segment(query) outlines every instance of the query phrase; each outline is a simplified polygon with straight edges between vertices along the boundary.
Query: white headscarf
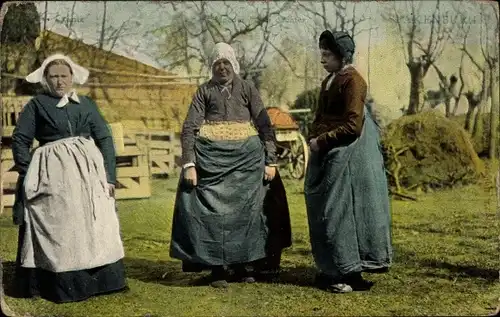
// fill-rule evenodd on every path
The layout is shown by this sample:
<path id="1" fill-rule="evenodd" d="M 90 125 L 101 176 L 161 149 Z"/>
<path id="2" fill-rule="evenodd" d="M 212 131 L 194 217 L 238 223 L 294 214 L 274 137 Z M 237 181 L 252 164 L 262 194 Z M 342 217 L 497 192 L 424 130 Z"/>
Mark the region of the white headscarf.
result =
<path id="1" fill-rule="evenodd" d="M 40 83 L 47 87 L 47 82 L 45 78 L 44 73 L 45 69 L 49 63 L 55 60 L 63 60 L 67 62 L 70 66 L 73 74 L 72 79 L 73 83 L 84 84 L 87 80 L 89 75 L 89 71 L 83 67 L 73 62 L 68 56 L 58 53 L 53 55 L 52 55 L 45 59 L 40 67 L 33 72 L 26 76 L 26 80 L 31 83 Z"/>
<path id="2" fill-rule="evenodd" d="M 211 68 L 212 68 L 215 63 L 221 59 L 227 59 L 231 64 L 233 68 L 235 74 L 239 74 L 240 70 L 240 66 L 236 58 L 236 56 L 233 48 L 228 44 L 221 42 L 216 44 L 213 51 L 211 61 L 212 59 Z"/>

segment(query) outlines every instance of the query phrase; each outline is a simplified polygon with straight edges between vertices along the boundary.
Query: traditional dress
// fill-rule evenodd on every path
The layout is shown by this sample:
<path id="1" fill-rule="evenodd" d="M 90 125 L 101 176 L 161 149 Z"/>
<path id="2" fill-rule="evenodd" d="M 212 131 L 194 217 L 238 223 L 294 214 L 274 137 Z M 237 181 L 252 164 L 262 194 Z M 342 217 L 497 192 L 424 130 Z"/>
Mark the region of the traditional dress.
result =
<path id="1" fill-rule="evenodd" d="M 310 138 L 316 138 L 320 151 L 311 153 L 305 180 L 305 194 L 313 255 L 318 269 L 324 274 L 338 281 L 354 273 L 387 269 L 390 265 L 392 260 L 391 231 L 391 220 L 387 182 L 381 148 L 378 127 L 365 107 L 367 86 L 363 78 L 350 64 L 336 74 L 330 74 L 322 83 L 317 113 L 311 129 Z"/>
<path id="2" fill-rule="evenodd" d="M 23 296 L 39 296 L 58 303 L 84 300 L 94 295 L 126 289 L 123 261 L 124 253 L 114 199 L 109 193 L 108 184 L 116 184 L 116 161 L 113 140 L 109 129 L 97 106 L 90 98 L 77 95 L 74 91 L 61 98 L 44 93 L 32 98 L 22 110 L 12 138 L 12 147 L 14 159 L 19 175 L 15 205 L 13 209 L 14 222 L 20 226 L 19 235 L 16 279 Z M 57 54 L 48 58 L 39 69 L 26 78 L 32 82 L 42 82 L 43 70 L 51 60 L 64 59 L 71 65 L 75 82 L 84 83 L 88 73 L 65 56 Z M 34 138 L 39 142 L 39 147 L 30 153 Z"/>
<path id="3" fill-rule="evenodd" d="M 230 86 L 222 86 L 213 79 L 199 87 L 194 97 L 184 124 L 182 134 L 182 159 L 185 166 L 192 165 L 196 167 L 198 178 L 198 186 L 191 188 L 185 185 L 181 175 L 175 205 L 170 253 L 171 257 L 183 260 L 183 271 L 199 271 L 204 268 L 254 262 L 269 257 L 265 267 L 278 267 L 282 249 L 291 245 L 291 235 L 289 214 L 284 188 L 278 174 L 270 184 L 264 181 L 264 165 L 276 165 L 276 154 L 275 135 L 269 117 L 256 88 L 251 82 L 243 80 L 238 76 L 239 66 L 232 52 L 223 50 L 228 47 L 224 44 L 221 49 L 215 52 L 214 62 L 224 57 L 231 62 L 236 73 Z M 274 213 L 274 217 L 266 217 L 272 207 Z M 270 192 L 270 187 L 276 190 Z"/>

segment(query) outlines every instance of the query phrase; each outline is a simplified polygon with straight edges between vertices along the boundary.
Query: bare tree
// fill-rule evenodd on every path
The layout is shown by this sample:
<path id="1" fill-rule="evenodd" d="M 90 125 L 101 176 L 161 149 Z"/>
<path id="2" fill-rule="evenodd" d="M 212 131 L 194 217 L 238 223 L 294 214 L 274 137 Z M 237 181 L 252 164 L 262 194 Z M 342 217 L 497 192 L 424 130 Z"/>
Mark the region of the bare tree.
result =
<path id="1" fill-rule="evenodd" d="M 172 7 L 175 13 L 171 22 L 153 32 L 161 39 L 160 50 L 164 52 L 158 57 L 162 60 L 166 61 L 165 66 L 170 69 L 181 66 L 185 67 L 188 72 L 192 71 L 190 62 L 197 61 L 201 65 L 197 73 L 202 74 L 207 69 L 212 47 L 216 42 L 225 42 L 235 47 L 244 77 L 257 69 L 262 68 L 265 64 L 264 58 L 276 35 L 273 31 L 283 19 L 282 13 L 291 7 L 290 3 L 274 4 L 267 2 L 263 4 L 252 6 L 248 6 L 243 10 L 236 8 L 243 3 L 233 3 L 215 4 L 208 2 L 189 2 L 177 3 L 166 4 Z M 244 43 L 250 40 L 256 40 L 257 46 L 252 48 Z"/>
<path id="2" fill-rule="evenodd" d="M 370 13 L 368 7 L 360 15 L 359 8 L 356 4 L 345 1 L 329 1 L 323 0 L 318 2 L 297 2 L 297 4 L 305 13 L 310 19 L 310 20 L 315 26 L 321 25 L 322 30 L 328 29 L 329 30 L 343 31 L 348 32 L 355 40 L 355 37 L 363 32 L 369 31 L 371 28 L 361 29 L 360 26 L 363 22 L 369 20 Z"/>
<path id="3" fill-rule="evenodd" d="M 359 10 L 359 6 L 355 3 L 347 1 L 329 1 L 324 0 L 313 2 L 295 2 L 295 12 L 301 12 L 294 17 L 305 22 L 303 26 L 309 30 L 308 34 L 314 34 L 310 39 L 316 41 L 322 31 L 327 30 L 345 31 L 351 35 L 354 39 L 361 33 L 370 31 L 373 29 L 370 25 L 368 28 L 361 28 L 362 22 L 368 22 L 370 18 L 370 13 L 367 6 L 364 11 Z M 284 59 L 294 74 L 298 77 L 303 77 L 296 73 L 296 68 L 290 60 L 284 49 L 273 45 L 274 50 Z M 303 79 L 308 80 L 308 78 Z"/>
<path id="4" fill-rule="evenodd" d="M 489 153 L 489 158 L 493 159 L 497 158 L 497 154 L 499 126 L 500 105 L 499 96 L 499 51 L 498 44 L 500 23 L 499 22 L 499 15 L 498 6 L 490 2 L 491 14 L 490 16 L 493 21 L 493 27 L 487 21 L 486 23 L 492 32 L 488 32 L 490 36 L 486 38 L 490 42 L 486 49 L 482 51 L 489 68 L 490 82 L 489 81 L 490 89 L 491 104 L 490 119 Z"/>
<path id="5" fill-rule="evenodd" d="M 467 32 L 461 49 L 479 72 L 480 73 L 481 87 L 479 92 L 475 92 L 470 89 L 465 95 L 469 102 L 469 108 L 465 128 L 472 133 L 473 137 L 481 139 L 484 133 L 484 123 L 483 114 L 487 105 L 489 97 L 491 100 L 490 127 L 489 136 L 489 155 L 492 159 L 495 156 L 497 144 L 498 118 L 498 61 L 499 54 L 498 49 L 498 38 L 499 18 L 497 6 L 493 4 L 485 3 L 476 3 L 470 7 L 472 12 L 476 11 L 480 13 L 479 35 L 477 40 L 479 44 L 475 43 L 469 46 L 470 32 Z M 472 52 L 470 47 L 479 47 L 480 52 L 479 57 Z M 462 20 L 464 20 L 463 8 L 457 6 L 456 10 L 461 16 Z M 469 29 L 470 25 L 461 24 L 461 29 Z M 475 117 L 473 111 L 476 110 Z"/>
<path id="6" fill-rule="evenodd" d="M 441 56 L 449 38 L 449 29 L 443 22 L 440 14 L 441 12 L 440 1 L 436 0 L 436 5 L 431 17 L 423 15 L 421 11 L 422 1 L 418 5 L 413 1 L 404 2 L 405 10 L 400 10 L 396 4 L 391 4 L 391 11 L 382 15 L 385 20 L 399 32 L 401 44 L 403 48 L 405 61 L 410 73 L 410 94 L 408 107 L 405 112 L 410 115 L 418 113 L 422 110 L 424 103 L 424 86 L 423 81 L 431 65 Z M 421 26 L 429 24 L 429 30 L 423 28 Z"/>
<path id="7" fill-rule="evenodd" d="M 425 102 L 432 108 L 434 108 L 443 102 L 445 105 L 445 113 L 446 117 L 450 117 L 452 115 L 451 104 L 451 100 L 455 98 L 455 106 L 457 106 L 459 98 L 457 95 L 458 94 L 457 90 L 458 78 L 454 74 L 448 79 L 434 62 L 432 65 L 437 73 L 440 81 L 439 84 L 439 90 L 436 91 L 432 90 L 428 90 L 424 98 Z"/>
<path id="8" fill-rule="evenodd" d="M 452 114 L 456 117 L 458 109 L 460 99 L 463 94 L 464 88 L 465 88 L 464 73 L 464 62 L 465 54 L 462 52 L 460 64 L 458 73 L 459 73 L 460 86 L 457 92 L 454 96 L 454 106 Z"/>

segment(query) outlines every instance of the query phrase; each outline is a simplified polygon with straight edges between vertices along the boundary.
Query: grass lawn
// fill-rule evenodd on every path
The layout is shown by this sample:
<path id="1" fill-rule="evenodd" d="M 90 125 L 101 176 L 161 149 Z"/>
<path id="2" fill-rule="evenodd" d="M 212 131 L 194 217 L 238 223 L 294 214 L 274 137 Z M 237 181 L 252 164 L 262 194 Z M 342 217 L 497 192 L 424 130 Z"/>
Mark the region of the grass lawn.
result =
<path id="1" fill-rule="evenodd" d="M 28 313 L 33 316 L 173 316 L 182 315 L 205 316 L 258 316 L 303 316 L 432 315 L 487 315 L 497 303 L 500 292 L 498 281 L 498 229 L 495 209 L 496 199 L 492 184 L 483 184 L 430 194 L 420 197 L 418 202 L 393 201 L 393 241 L 396 261 L 388 274 L 367 276 L 376 283 L 371 292 L 334 295 L 310 287 L 315 273 L 310 250 L 305 205 L 300 182 L 286 181 L 292 220 L 294 245 L 284 255 L 282 263 L 284 271 L 279 284 L 234 284 L 227 290 L 215 290 L 207 286 L 195 286 L 189 285 L 201 278 L 203 274 L 186 274 L 181 272 L 180 262 L 170 259 L 168 253 L 176 180 L 154 180 L 153 185 L 154 195 L 150 200 L 118 201 L 125 249 L 130 292 L 95 298 L 79 303 L 57 305 L 40 299 L 28 300 L 7 297 L 6 301 L 12 309 L 21 314 Z M 5 279 L 9 280 L 13 270 L 17 239 L 17 228 L 12 224 L 10 214 L 0 216 L 1 255 L 5 262 Z"/>

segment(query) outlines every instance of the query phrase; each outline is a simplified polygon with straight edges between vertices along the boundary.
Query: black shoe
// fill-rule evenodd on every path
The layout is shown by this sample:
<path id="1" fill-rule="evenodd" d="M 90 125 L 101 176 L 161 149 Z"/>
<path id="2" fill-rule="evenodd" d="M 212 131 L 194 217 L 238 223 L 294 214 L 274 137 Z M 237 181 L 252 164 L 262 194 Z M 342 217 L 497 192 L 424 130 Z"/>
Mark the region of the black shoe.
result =
<path id="1" fill-rule="evenodd" d="M 337 280 L 323 273 L 320 273 L 316 275 L 314 283 L 316 287 L 317 287 L 322 290 L 333 293 L 348 293 L 353 291 L 352 287 L 344 282 L 340 280 Z"/>
<path id="2" fill-rule="evenodd" d="M 343 283 L 344 283 L 350 286 L 353 290 L 354 291 L 366 291 L 370 290 L 373 286 L 374 282 L 363 279 L 361 273 L 355 273 L 347 276 L 343 279 Z"/>
<path id="3" fill-rule="evenodd" d="M 215 288 L 228 288 L 229 286 L 228 282 L 225 280 L 215 280 L 211 282 L 210 285 Z"/>
<path id="4" fill-rule="evenodd" d="M 227 288 L 229 285 L 226 279 L 226 274 L 227 276 L 225 269 L 222 267 L 214 267 L 212 270 L 211 277 L 211 281 L 210 285 L 215 288 Z"/>
<path id="5" fill-rule="evenodd" d="M 256 281 L 254 277 L 250 276 L 245 276 L 247 277 L 243 277 L 241 280 L 241 282 L 246 283 L 255 283 Z"/>
<path id="6" fill-rule="evenodd" d="M 321 273 L 316 276 L 315 283 L 317 287 L 323 290 L 334 293 L 347 293 L 355 291 L 366 291 L 370 290 L 374 283 L 363 279 L 361 273 L 356 273 L 350 274 L 339 279 L 335 279 L 325 274 Z"/>
<path id="7" fill-rule="evenodd" d="M 235 267 L 234 275 L 236 280 L 237 281 L 245 283 L 255 283 L 256 281 L 253 275 L 254 272 L 250 271 L 244 266 L 239 265 Z"/>

